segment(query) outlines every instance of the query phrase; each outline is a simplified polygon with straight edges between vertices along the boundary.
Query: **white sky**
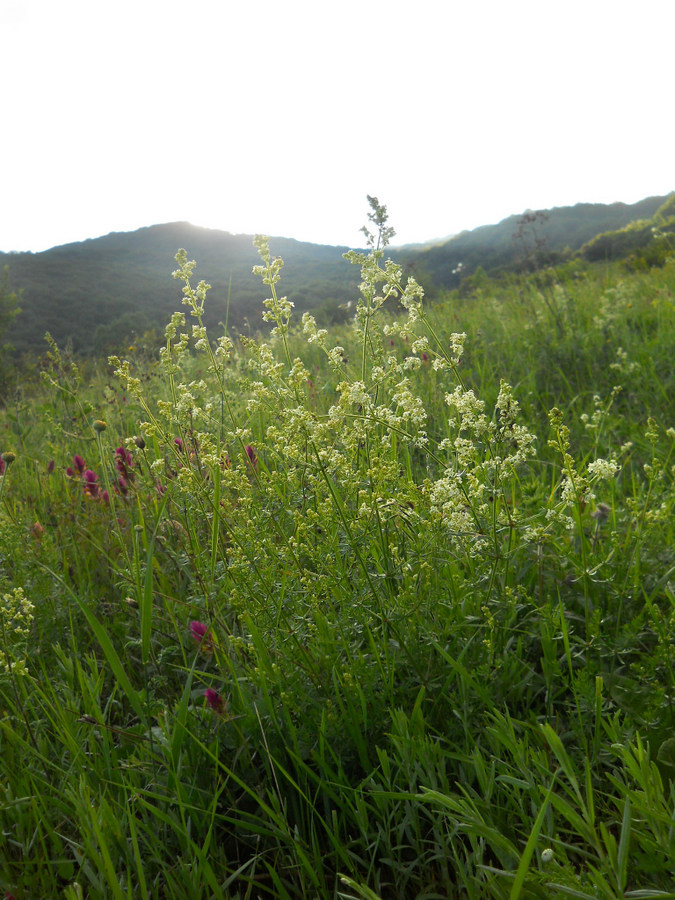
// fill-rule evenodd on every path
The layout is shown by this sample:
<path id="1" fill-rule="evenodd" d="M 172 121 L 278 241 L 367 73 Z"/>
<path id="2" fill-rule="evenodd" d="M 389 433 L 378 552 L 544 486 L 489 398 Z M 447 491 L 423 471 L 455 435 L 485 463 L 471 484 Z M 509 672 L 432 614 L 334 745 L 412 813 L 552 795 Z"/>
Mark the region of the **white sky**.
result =
<path id="1" fill-rule="evenodd" d="M 369 193 L 387 205 L 398 243 L 421 241 L 498 221 L 513 212 L 585 202 L 631 202 L 675 189 L 674 54 L 675 0 L 386 0 L 0 0 L 0 173 L 0 250 L 34 250 L 161 222 L 183 220 L 236 233 L 261 232 L 323 243 L 361 245 Z"/>

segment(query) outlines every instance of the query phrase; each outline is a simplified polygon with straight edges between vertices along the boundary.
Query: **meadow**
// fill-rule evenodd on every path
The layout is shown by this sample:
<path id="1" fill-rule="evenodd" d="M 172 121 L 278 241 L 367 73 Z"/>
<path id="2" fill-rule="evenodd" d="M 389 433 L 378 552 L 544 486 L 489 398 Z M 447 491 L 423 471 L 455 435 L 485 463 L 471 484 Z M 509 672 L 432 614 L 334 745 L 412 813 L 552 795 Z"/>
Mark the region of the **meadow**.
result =
<path id="1" fill-rule="evenodd" d="M 349 254 L 362 275 L 352 323 L 323 330 L 308 313 L 297 320 L 283 290 L 282 263 L 261 237 L 256 272 L 271 333 L 254 339 L 210 334 L 202 324 L 209 291 L 185 251 L 177 253 L 177 307 L 156 354 L 139 349 L 86 368 L 50 341 L 39 386 L 27 379 L 0 411 L 0 887 L 8 898 L 163 898 L 391 900 L 561 898 L 675 898 L 675 403 L 675 254 L 660 267 L 631 272 L 623 265 L 573 263 L 529 275 L 473 280 L 472 289 L 426 304 L 418 284 L 385 256 L 389 234 L 383 210 L 373 206 L 369 252 Z"/>

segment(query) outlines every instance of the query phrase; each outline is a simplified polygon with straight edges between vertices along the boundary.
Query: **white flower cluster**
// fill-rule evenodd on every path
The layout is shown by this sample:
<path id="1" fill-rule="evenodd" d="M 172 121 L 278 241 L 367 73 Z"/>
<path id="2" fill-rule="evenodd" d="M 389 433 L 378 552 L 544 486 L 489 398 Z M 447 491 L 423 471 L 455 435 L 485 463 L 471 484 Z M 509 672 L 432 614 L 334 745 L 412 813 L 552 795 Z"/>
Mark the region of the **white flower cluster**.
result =
<path id="1" fill-rule="evenodd" d="M 27 670 L 25 659 L 16 657 L 16 646 L 18 642 L 25 640 L 29 636 L 33 615 L 34 605 L 25 595 L 23 588 L 16 588 L 10 592 L 3 595 L 0 602 L 0 636 L 3 640 L 4 648 L 0 650 L 0 672 L 4 671 L 16 675 L 27 675 Z"/>
<path id="2" fill-rule="evenodd" d="M 325 339 L 328 333 L 327 329 L 318 329 L 315 318 L 310 313 L 304 312 L 302 318 L 303 333 L 307 336 L 307 341 L 309 344 L 316 343 L 321 347 L 325 347 Z"/>
<path id="3" fill-rule="evenodd" d="M 508 503 L 500 514 L 497 510 L 497 498 L 503 497 L 505 482 L 518 466 L 526 462 L 534 453 L 535 436 L 517 421 L 519 406 L 508 383 L 502 382 L 493 417 L 488 419 L 484 401 L 476 397 L 475 392 L 458 386 L 444 398 L 454 414 L 447 422 L 451 435 L 439 443 L 438 450 L 447 454 L 448 462 L 443 475 L 430 485 L 429 494 L 432 515 L 448 529 L 454 543 L 476 559 L 489 545 L 488 533 L 496 539 L 495 528 L 513 527 L 513 512 Z"/>
<path id="4" fill-rule="evenodd" d="M 616 351 L 617 361 L 610 363 L 609 367 L 623 375 L 628 376 L 640 370 L 640 364 L 629 359 L 628 354 L 623 348 L 619 346 Z"/>
<path id="5" fill-rule="evenodd" d="M 587 472 L 590 477 L 597 481 L 604 480 L 611 480 L 620 468 L 615 459 L 608 460 L 599 458 L 587 464 Z"/>

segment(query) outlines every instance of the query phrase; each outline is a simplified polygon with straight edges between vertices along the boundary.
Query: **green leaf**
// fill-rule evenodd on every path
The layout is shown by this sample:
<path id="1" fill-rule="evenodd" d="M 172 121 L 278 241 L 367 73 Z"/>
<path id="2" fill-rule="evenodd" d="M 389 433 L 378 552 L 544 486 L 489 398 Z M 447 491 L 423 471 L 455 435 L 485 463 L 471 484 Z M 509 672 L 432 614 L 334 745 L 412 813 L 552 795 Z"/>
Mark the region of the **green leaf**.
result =
<path id="1" fill-rule="evenodd" d="M 662 743 L 659 748 L 657 754 L 657 760 L 663 764 L 675 768 L 675 738 L 669 738 Z"/>
<path id="2" fill-rule="evenodd" d="M 540 809 L 523 852 L 509 896 L 509 900 L 517 900 L 520 896 L 539 835 L 549 804 L 557 776 L 557 771 L 554 776 L 543 803 Z"/>

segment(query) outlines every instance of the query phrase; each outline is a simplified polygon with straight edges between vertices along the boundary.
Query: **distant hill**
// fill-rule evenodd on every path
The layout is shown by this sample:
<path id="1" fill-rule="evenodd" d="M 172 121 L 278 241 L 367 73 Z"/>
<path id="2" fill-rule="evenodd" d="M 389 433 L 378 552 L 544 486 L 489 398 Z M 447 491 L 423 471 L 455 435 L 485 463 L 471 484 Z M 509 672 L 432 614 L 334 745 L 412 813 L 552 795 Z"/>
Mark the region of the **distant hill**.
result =
<path id="1" fill-rule="evenodd" d="M 579 255 L 588 261 L 594 262 L 599 260 L 621 258 L 633 266 L 661 264 L 667 255 L 672 255 L 672 236 L 675 232 L 675 193 L 668 197 L 651 219 L 637 219 L 620 228 L 599 233 L 581 247 Z"/>
<path id="2" fill-rule="evenodd" d="M 177 250 L 184 246 L 190 259 L 196 259 L 195 283 L 202 278 L 213 286 L 208 295 L 206 324 L 214 328 L 228 316 L 228 293 L 230 298 L 228 324 L 242 332 L 262 327 L 262 302 L 270 292 L 252 272 L 252 267 L 260 261 L 253 245 L 253 237 L 197 227 L 185 222 L 151 226 L 127 233 L 113 233 L 103 237 L 57 247 L 44 252 L 0 254 L 0 268 L 8 265 L 11 288 L 22 291 L 21 312 L 7 336 L 18 352 L 38 352 L 44 347 L 43 334 L 48 330 L 59 344 L 71 340 L 75 352 L 103 352 L 133 332 L 140 333 L 153 327 L 163 328 L 174 310 L 181 307 L 181 284 L 172 278 Z M 271 239 L 272 254 L 284 258 L 283 289 L 299 310 L 325 307 L 334 314 L 339 304 L 354 298 L 360 274 L 341 257 L 348 248 L 310 244 L 284 238 Z"/>
<path id="3" fill-rule="evenodd" d="M 495 272 L 501 269 L 524 270 L 557 263 L 566 256 L 579 250 L 599 233 L 621 229 L 636 220 L 651 219 L 668 197 L 651 197 L 634 204 L 614 203 L 609 205 L 581 203 L 574 206 L 541 211 L 527 211 L 523 214 L 510 216 L 498 224 L 484 226 L 456 235 L 444 243 L 418 251 L 402 248 L 395 253 L 398 261 L 419 272 L 436 287 L 450 288 L 457 287 L 462 279 L 480 267 L 487 272 Z"/>
<path id="4" fill-rule="evenodd" d="M 6 335 L 19 353 L 40 353 L 44 349 L 43 334 L 48 330 L 60 345 L 70 341 L 75 352 L 101 354 L 121 347 L 129 338 L 154 328 L 162 329 L 173 311 L 180 307 L 181 285 L 172 278 L 175 252 L 183 246 L 197 263 L 195 280 L 204 279 L 213 286 L 207 301 L 206 322 L 216 336 L 220 321 L 241 332 L 260 329 L 262 302 L 269 293 L 250 270 L 259 261 L 250 235 L 237 235 L 181 223 L 170 223 L 61 246 L 41 253 L 0 253 L 0 269 L 8 265 L 10 288 L 22 291 L 21 312 Z M 583 204 L 510 216 L 498 224 L 480 227 L 443 241 L 390 249 L 392 257 L 417 274 L 428 288 L 439 290 L 453 288 L 479 267 L 488 272 L 529 269 L 554 264 L 578 252 L 587 259 L 599 259 L 642 247 L 650 238 L 643 220 L 639 227 L 630 223 L 651 218 L 671 197 L 650 197 L 636 204 Z M 359 271 L 342 258 L 346 248 L 305 243 L 285 238 L 271 238 L 271 251 L 285 260 L 281 293 L 292 299 L 298 311 L 312 310 L 324 324 L 346 316 L 344 304 L 358 296 Z"/>

